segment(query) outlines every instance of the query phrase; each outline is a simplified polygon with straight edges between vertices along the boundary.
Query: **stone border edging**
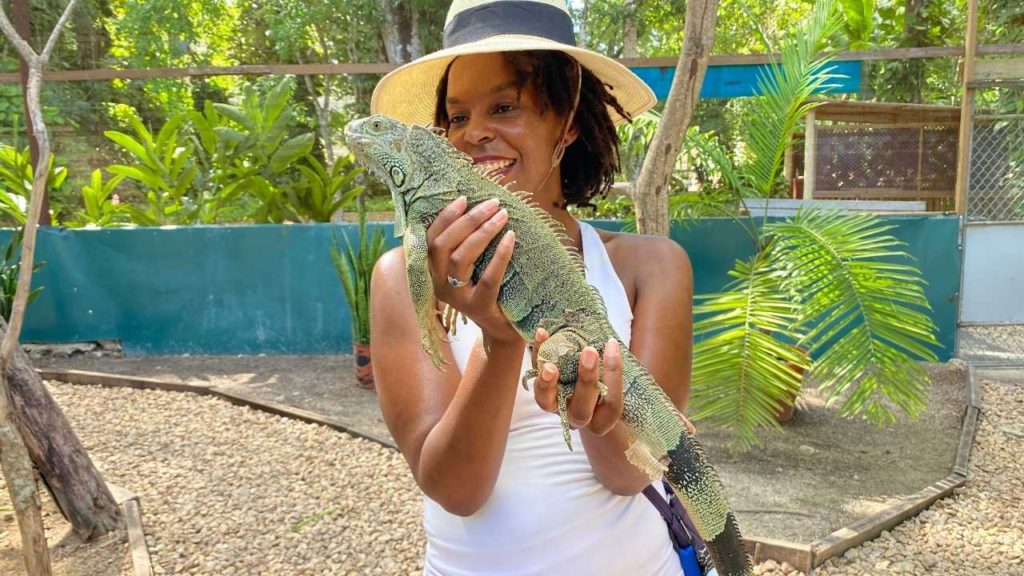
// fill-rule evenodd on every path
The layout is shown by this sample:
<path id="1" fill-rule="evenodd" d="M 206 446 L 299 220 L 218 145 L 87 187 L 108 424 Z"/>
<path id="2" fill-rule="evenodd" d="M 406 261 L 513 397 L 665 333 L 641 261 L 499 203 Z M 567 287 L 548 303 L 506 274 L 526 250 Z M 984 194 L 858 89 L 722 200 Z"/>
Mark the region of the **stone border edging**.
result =
<path id="1" fill-rule="evenodd" d="M 953 471 L 950 475 L 907 497 L 898 500 L 884 510 L 840 529 L 808 545 L 756 536 L 744 538 L 744 547 L 755 563 L 770 559 L 791 564 L 796 569 L 808 574 L 829 559 L 874 538 L 924 510 L 937 500 L 945 497 L 967 482 L 967 467 L 981 407 L 980 394 L 973 365 L 968 365 L 968 401 Z M 256 398 L 233 390 L 211 385 L 168 382 L 150 378 L 75 370 L 36 369 L 42 378 L 74 384 L 184 392 L 216 396 L 234 404 L 310 423 L 322 425 L 397 450 L 392 440 L 356 430 L 324 415 L 285 404 Z M 152 567 L 148 572 L 140 572 L 136 567 L 136 576 L 152 576 Z M 139 518 L 139 532 L 141 537 L 141 517 Z M 135 559 L 135 551 L 133 546 L 133 564 Z M 145 548 L 144 536 L 141 544 Z M 148 560 L 148 548 L 145 553 Z"/>
<path id="2" fill-rule="evenodd" d="M 155 576 L 150 555 L 142 526 L 141 509 L 138 497 L 134 492 L 109 483 L 107 485 L 117 503 L 121 506 L 125 522 L 126 530 L 128 537 L 134 576 Z"/>

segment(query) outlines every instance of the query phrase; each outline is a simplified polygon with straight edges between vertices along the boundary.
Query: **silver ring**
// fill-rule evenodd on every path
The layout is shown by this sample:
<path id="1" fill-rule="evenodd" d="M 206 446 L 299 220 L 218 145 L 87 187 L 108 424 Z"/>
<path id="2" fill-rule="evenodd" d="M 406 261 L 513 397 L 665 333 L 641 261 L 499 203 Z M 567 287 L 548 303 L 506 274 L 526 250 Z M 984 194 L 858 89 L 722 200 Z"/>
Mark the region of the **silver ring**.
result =
<path id="1" fill-rule="evenodd" d="M 460 288 L 465 286 L 466 282 L 453 277 L 448 274 L 447 280 L 450 285 L 455 288 Z"/>

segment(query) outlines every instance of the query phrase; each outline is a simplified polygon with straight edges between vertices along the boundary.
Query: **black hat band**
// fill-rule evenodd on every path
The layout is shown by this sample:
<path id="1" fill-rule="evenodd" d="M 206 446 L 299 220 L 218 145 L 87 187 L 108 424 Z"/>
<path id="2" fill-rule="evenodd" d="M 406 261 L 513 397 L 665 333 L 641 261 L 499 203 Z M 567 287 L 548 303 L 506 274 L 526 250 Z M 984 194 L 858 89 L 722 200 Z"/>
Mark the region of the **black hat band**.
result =
<path id="1" fill-rule="evenodd" d="M 443 47 L 448 48 L 477 41 L 497 35 L 528 35 L 542 37 L 564 44 L 575 46 L 575 36 L 571 17 L 564 11 L 553 5 L 530 1 L 497 1 L 466 9 L 456 14 L 444 28 Z"/>

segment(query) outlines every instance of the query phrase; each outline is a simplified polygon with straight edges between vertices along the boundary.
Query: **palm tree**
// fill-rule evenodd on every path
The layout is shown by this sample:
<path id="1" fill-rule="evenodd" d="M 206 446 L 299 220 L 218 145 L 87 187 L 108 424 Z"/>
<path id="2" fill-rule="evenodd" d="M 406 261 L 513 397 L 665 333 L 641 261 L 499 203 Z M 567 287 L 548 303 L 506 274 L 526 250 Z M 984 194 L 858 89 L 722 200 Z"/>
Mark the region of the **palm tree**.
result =
<path id="1" fill-rule="evenodd" d="M 722 292 L 702 296 L 695 310 L 694 334 L 703 337 L 694 345 L 693 417 L 734 431 L 734 449 L 747 449 L 760 443 L 760 430 L 779 426 L 773 414 L 795 398 L 801 387 L 801 371 L 806 370 L 827 390 L 830 400 L 841 400 L 840 415 L 864 415 L 879 425 L 894 420 L 893 405 L 913 417 L 923 409 L 929 376 L 918 360 L 936 360 L 932 347 L 937 345 L 920 274 L 897 240 L 886 233 L 891 227 L 873 215 L 804 209 L 791 219 L 770 222 L 766 215 L 741 221 L 756 246 L 752 258 L 737 262 L 730 274 L 734 279 Z M 818 1 L 807 23 L 781 48 L 781 66 L 772 66 L 759 79 L 761 95 L 753 100 L 746 123 L 746 161 L 739 163 L 709 138 L 695 138 L 690 141 L 721 175 L 736 201 L 752 197 L 769 198 L 777 188 L 784 154 L 802 117 L 816 105 L 808 97 L 833 79 L 828 57 L 817 56 L 838 27 L 832 0 Z"/>

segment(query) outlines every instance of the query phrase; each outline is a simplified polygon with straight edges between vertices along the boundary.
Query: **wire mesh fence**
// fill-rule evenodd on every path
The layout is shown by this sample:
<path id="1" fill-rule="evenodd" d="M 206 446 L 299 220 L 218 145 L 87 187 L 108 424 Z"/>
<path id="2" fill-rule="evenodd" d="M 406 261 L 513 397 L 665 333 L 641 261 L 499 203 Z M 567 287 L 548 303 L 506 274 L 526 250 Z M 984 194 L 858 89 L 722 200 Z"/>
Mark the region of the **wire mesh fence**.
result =
<path id="1" fill-rule="evenodd" d="M 818 135 L 815 192 L 817 197 L 846 196 L 882 197 L 903 200 L 926 199 L 930 210 L 951 209 L 956 175 L 957 126 L 907 126 L 883 127 L 850 125 L 820 126 Z"/>
<path id="2" fill-rule="evenodd" d="M 967 193 L 966 216 L 969 221 L 1006 222 L 1024 222 L 1024 110 L 1009 110 L 1011 111 L 981 112 L 975 114 L 972 132 L 970 162 L 970 175 Z M 1021 102 L 1024 97 L 1024 89 L 1007 87 L 988 90 L 989 94 L 978 95 L 982 102 Z"/>

